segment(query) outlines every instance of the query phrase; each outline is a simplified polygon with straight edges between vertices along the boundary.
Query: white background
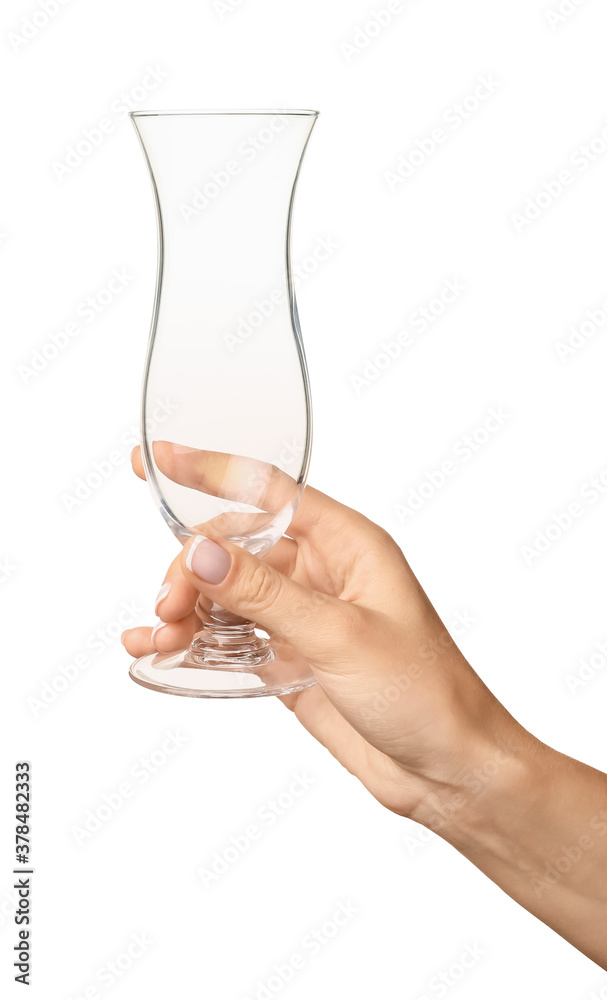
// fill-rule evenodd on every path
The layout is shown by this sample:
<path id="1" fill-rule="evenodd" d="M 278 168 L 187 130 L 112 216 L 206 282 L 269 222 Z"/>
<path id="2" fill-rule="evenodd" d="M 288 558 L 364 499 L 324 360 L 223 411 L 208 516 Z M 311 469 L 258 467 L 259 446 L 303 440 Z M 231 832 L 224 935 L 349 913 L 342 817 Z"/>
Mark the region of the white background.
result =
<path id="1" fill-rule="evenodd" d="M 10 752 L 3 754 L 0 962 L 3 980 L 12 981 L 11 898 L 13 759 L 32 759 L 34 787 L 33 985 L 28 996 L 72 1000 L 96 983 L 100 997 L 252 999 L 296 950 L 306 955 L 305 967 L 270 996 L 407 1000 L 442 994 L 429 984 L 471 945 L 485 952 L 448 996 L 585 998 L 607 984 L 606 974 L 524 911 L 436 837 L 420 848 L 420 828 L 385 811 L 275 701 L 207 702 L 159 696 L 129 682 L 128 659 L 117 638 L 93 648 L 96 630 L 113 632 L 123 602 L 136 604 L 139 624 L 153 621 L 153 600 L 176 547 L 145 488 L 127 468 L 155 282 L 156 230 L 149 179 L 133 127 L 112 102 L 141 85 L 149 65 L 167 76 L 133 108 L 318 108 L 322 112 L 304 162 L 295 217 L 294 257 L 301 260 L 323 235 L 340 247 L 299 290 L 299 304 L 316 408 L 311 483 L 382 523 L 397 539 L 446 622 L 464 611 L 476 619 L 459 642 L 479 673 L 519 720 L 550 745 L 606 770 L 604 653 L 595 655 L 596 674 L 573 691 L 566 681 L 607 637 L 604 609 L 607 498 L 584 502 L 581 516 L 535 559 L 523 552 L 607 465 L 605 442 L 607 323 L 563 361 L 554 347 L 606 299 L 607 144 L 599 139 L 587 170 L 570 159 L 607 125 L 606 8 L 597 0 L 587 0 L 556 24 L 538 0 L 418 0 L 403 7 L 364 48 L 347 50 L 383 0 L 244 0 L 223 18 L 210 0 L 70 0 L 23 44 L 13 38 L 39 8 L 27 0 L 6 0 L 2 12 L 3 145 L 0 262 L 2 281 L 3 526 L 0 539 L 4 702 Z M 351 382 L 448 279 L 460 279 L 467 291 L 359 392 Z M 401 521 L 395 510 L 498 405 L 509 419 L 415 514 Z M 444 120 L 445 111 L 472 94 L 482 74 L 500 85 L 408 178 L 391 190 L 385 176 Z M 77 315 L 78 304 L 105 287 L 113 268 L 125 268 L 133 280 L 111 304 L 34 375 L 31 360 Z M 259 840 L 208 888 L 198 874 L 253 822 L 263 829 Z M 127 780 L 135 795 L 80 846 L 73 830 Z M 77 167 L 58 179 L 56 163 L 108 114 L 115 127 Z M 62 497 L 114 451 L 120 461 L 107 480 L 69 514 Z M 528 226 L 514 219 L 562 169 L 570 169 L 573 183 Z M 142 931 L 154 944 L 109 988 L 95 978 Z M 261 819 L 264 804 L 286 792 L 295 773 L 312 776 L 313 784 L 271 827 Z M 315 956 L 301 942 L 343 903 L 358 911 Z M 144 784 L 130 770 L 161 745 L 168 730 L 188 739 Z M 79 654 L 89 663 L 68 685 L 55 682 Z M 65 688 L 44 708 L 35 705 L 54 685 Z"/>

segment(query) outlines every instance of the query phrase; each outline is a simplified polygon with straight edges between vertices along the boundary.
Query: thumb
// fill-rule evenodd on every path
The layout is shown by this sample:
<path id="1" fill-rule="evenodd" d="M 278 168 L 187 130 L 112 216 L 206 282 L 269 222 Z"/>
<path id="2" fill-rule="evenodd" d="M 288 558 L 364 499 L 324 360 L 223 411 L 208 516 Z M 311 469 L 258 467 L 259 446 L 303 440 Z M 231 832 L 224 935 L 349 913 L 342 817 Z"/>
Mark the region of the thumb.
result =
<path id="1" fill-rule="evenodd" d="M 352 621 L 359 609 L 349 603 L 302 586 L 284 575 L 264 561 L 232 543 L 198 534 L 182 551 L 181 562 L 184 574 L 194 587 L 222 607 L 278 634 L 309 659 L 325 658 L 345 647 L 345 637 L 352 635 Z"/>

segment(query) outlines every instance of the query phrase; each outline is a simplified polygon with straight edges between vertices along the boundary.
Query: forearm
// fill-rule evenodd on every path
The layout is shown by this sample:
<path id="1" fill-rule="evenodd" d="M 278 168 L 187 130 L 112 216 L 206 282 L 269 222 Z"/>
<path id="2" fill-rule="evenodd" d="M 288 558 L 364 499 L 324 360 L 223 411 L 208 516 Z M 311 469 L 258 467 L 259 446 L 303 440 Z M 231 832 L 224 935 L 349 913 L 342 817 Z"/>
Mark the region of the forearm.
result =
<path id="1" fill-rule="evenodd" d="M 526 734 L 514 753 L 495 747 L 492 756 L 486 752 L 475 760 L 491 761 L 491 766 L 480 764 L 464 775 L 457 790 L 442 794 L 430 793 L 419 808 L 417 819 L 443 837 L 514 899 L 602 967 L 607 969 L 607 776 L 540 743 Z"/>

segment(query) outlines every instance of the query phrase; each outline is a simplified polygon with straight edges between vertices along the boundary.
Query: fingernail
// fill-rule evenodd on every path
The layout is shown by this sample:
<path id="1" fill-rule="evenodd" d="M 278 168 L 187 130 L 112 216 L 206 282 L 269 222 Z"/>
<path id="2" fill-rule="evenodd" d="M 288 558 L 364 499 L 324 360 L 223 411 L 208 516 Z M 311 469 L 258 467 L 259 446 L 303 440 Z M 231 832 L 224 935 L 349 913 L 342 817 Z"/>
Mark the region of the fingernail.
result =
<path id="1" fill-rule="evenodd" d="M 171 582 L 167 582 L 162 585 L 159 591 L 155 601 L 155 612 L 158 617 L 158 613 L 158 606 L 163 599 L 167 596 L 172 586 Z"/>
<path id="2" fill-rule="evenodd" d="M 226 550 L 211 540 L 202 535 L 196 535 L 186 558 L 186 565 L 188 569 L 200 578 L 212 584 L 220 584 L 228 574 L 231 562 L 231 556 Z"/>
<path id="3" fill-rule="evenodd" d="M 165 627 L 166 623 L 162 622 L 163 621 L 158 621 L 154 627 L 152 631 L 151 636 L 152 641 L 154 640 L 155 636 L 159 630 Z"/>

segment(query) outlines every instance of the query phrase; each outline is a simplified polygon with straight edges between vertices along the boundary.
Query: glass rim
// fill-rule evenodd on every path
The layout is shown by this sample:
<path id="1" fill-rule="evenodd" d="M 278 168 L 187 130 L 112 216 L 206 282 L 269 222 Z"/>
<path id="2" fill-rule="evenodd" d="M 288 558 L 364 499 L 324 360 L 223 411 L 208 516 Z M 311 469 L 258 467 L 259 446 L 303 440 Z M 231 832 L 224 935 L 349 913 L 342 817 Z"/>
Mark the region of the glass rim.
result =
<path id="1" fill-rule="evenodd" d="M 301 116 L 316 117 L 321 113 L 316 110 L 298 109 L 294 110 L 288 109 L 267 109 L 251 110 L 245 109 L 241 110 L 224 109 L 226 110 L 217 109 L 219 110 L 141 110 L 129 112 L 129 117 L 133 118 L 149 116 L 171 116 L 176 117 L 183 116 L 230 115 L 273 116 L 277 115 L 290 116 Z"/>

